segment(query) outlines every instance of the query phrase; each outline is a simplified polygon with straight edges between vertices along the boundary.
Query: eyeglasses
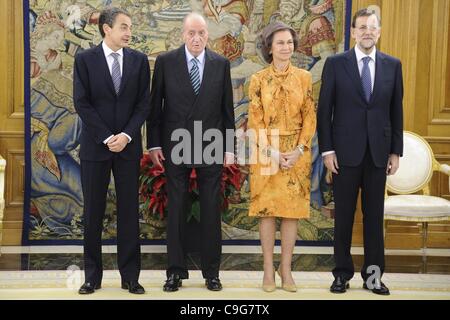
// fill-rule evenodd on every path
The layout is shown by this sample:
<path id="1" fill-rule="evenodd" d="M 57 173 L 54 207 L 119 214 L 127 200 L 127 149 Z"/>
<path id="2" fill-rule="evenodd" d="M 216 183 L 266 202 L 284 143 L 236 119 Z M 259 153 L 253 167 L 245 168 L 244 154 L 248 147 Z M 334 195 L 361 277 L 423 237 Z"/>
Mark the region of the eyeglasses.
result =
<path id="1" fill-rule="evenodd" d="M 368 30 L 372 32 L 377 30 L 380 28 L 377 26 L 366 26 L 365 25 L 355 28 L 358 30 L 362 33 L 367 32 Z"/>

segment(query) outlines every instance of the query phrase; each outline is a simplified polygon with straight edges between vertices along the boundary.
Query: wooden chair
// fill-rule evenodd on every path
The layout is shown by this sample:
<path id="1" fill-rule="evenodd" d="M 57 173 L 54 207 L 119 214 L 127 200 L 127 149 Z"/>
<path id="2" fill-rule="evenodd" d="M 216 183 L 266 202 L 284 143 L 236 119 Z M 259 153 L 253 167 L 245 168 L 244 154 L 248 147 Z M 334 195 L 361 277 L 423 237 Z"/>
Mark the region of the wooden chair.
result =
<path id="1" fill-rule="evenodd" d="M 450 220 L 450 201 L 443 198 L 430 195 L 430 188 L 429 184 L 434 171 L 440 171 L 450 176 L 450 166 L 437 162 L 430 146 L 424 138 L 412 132 L 404 131 L 404 153 L 400 160 L 400 167 L 396 174 L 387 177 L 387 191 L 396 195 L 388 196 L 386 192 L 384 219 L 385 219 L 385 230 L 388 220 L 407 221 L 414 222 L 422 224 L 422 254 L 424 266 L 424 272 L 426 272 L 426 254 L 428 231 L 428 223 L 433 222 Z M 416 194 L 421 190 L 423 194 Z"/>

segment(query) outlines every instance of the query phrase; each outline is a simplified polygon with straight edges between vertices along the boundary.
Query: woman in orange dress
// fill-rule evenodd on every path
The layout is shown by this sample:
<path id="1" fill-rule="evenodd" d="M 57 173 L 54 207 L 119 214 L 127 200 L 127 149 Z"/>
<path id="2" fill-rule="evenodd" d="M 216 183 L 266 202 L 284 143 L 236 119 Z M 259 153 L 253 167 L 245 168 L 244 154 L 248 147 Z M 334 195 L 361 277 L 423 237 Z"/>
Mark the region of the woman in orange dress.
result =
<path id="1" fill-rule="evenodd" d="M 315 107 L 312 96 L 312 78 L 310 73 L 291 65 L 290 58 L 299 45 L 295 31 L 284 23 L 274 21 L 262 31 L 263 56 L 270 65 L 252 76 L 249 89 L 250 102 L 249 106 L 248 129 L 252 150 L 250 161 L 250 192 L 251 196 L 249 215 L 260 218 L 259 229 L 264 261 L 264 277 L 262 287 L 264 291 L 270 292 L 275 290 L 275 268 L 273 262 L 273 255 L 276 227 L 275 218 L 281 218 L 281 260 L 278 271 L 282 281 L 282 289 L 295 293 L 297 289 L 291 273 L 292 254 L 297 237 L 298 219 L 309 217 L 310 204 L 311 141 L 315 132 L 316 124 Z"/>

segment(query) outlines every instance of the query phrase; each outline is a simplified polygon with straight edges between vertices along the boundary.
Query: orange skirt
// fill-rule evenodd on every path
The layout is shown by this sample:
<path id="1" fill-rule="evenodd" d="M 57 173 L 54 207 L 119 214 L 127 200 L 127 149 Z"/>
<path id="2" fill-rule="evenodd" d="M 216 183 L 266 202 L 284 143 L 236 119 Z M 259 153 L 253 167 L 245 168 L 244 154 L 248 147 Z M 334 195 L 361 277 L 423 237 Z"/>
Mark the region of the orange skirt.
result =
<path id="1" fill-rule="evenodd" d="M 250 197 L 249 216 L 262 217 L 273 217 L 292 218 L 296 219 L 303 218 L 309 218 L 310 214 L 310 187 L 311 165 L 311 154 L 308 148 L 298 160 L 293 168 L 285 170 L 275 168 L 271 174 L 267 174 L 270 164 L 264 165 L 260 162 L 250 165 Z M 296 134 L 279 136 L 279 150 L 282 152 L 288 152 L 294 150 L 298 144 L 299 137 L 300 133 Z"/>

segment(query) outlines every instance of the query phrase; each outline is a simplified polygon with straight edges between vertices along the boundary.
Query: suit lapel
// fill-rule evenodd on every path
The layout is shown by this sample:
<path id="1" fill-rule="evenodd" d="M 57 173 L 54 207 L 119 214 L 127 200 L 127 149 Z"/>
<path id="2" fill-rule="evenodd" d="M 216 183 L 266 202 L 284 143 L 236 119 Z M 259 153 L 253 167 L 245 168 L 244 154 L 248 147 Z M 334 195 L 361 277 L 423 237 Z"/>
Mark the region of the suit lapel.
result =
<path id="1" fill-rule="evenodd" d="M 207 94 L 207 84 L 210 83 L 213 78 L 213 74 L 214 70 L 213 65 L 213 58 L 210 54 L 208 49 L 205 48 L 205 63 L 199 94 L 197 95 L 189 116 L 190 117 L 193 115 L 196 109 L 199 102 L 202 99 L 203 95 Z"/>
<path id="2" fill-rule="evenodd" d="M 133 58 L 131 53 L 127 48 L 123 48 L 123 72 L 121 80 L 121 84 L 120 88 L 119 95 L 122 94 L 123 91 L 128 81 L 130 73 L 133 67 Z"/>
<path id="3" fill-rule="evenodd" d="M 360 75 L 356 57 L 355 50 L 353 49 L 349 51 L 348 51 L 346 55 L 346 63 L 345 67 L 349 75 L 363 100 L 364 101 L 366 101 L 363 89 Z"/>
<path id="4" fill-rule="evenodd" d="M 212 63 L 213 59 L 207 49 L 205 49 L 205 65 L 204 67 L 202 80 L 200 90 L 198 96 L 199 97 L 206 91 L 205 86 L 205 84 L 209 83 L 210 80 L 212 80 L 212 71 L 213 73 Z"/>
<path id="5" fill-rule="evenodd" d="M 384 56 L 377 50 L 376 54 L 375 69 L 375 77 L 373 93 L 371 99 L 371 104 L 373 103 L 379 94 L 381 90 L 381 88 L 383 81 L 383 66 L 385 61 L 384 60 Z"/>
<path id="6" fill-rule="evenodd" d="M 187 64 L 187 61 L 184 44 L 178 50 L 175 69 L 177 74 L 176 77 L 180 85 L 179 88 L 189 97 L 190 101 L 194 101 L 195 95 L 189 76 L 189 72 Z"/>
<path id="7" fill-rule="evenodd" d="M 115 94 L 115 91 L 114 86 L 105 55 L 102 46 L 101 42 L 96 48 L 96 52 L 97 58 L 98 59 L 97 64 L 100 68 L 100 77 L 102 77 L 105 79 L 108 86 L 112 93 Z"/>

